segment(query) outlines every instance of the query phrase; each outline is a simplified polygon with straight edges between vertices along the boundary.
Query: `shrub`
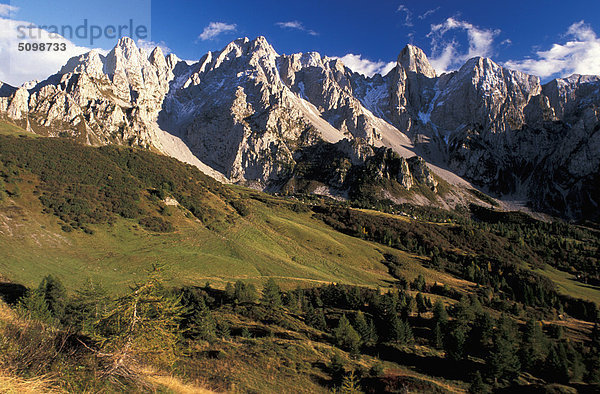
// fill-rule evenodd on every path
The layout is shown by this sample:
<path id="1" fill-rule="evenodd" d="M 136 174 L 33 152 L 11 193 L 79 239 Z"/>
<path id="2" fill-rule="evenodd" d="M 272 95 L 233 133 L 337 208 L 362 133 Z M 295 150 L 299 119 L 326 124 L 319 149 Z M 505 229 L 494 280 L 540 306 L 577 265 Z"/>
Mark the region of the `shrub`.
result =
<path id="1" fill-rule="evenodd" d="M 150 231 L 164 233 L 168 232 L 172 232 L 174 229 L 173 225 L 169 222 L 160 217 L 154 216 L 148 216 L 140 219 L 139 222 L 144 228 Z"/>

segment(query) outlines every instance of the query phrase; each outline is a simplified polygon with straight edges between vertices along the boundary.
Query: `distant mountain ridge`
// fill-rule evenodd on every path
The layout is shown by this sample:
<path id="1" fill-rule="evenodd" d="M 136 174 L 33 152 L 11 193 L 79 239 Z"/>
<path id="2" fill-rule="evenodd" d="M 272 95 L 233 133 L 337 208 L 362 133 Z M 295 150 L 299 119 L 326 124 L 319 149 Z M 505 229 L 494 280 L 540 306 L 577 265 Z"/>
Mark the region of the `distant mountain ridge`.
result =
<path id="1" fill-rule="evenodd" d="M 264 37 L 236 39 L 219 52 L 209 52 L 191 66 L 157 47 L 149 54 L 137 48 L 133 40 L 123 37 L 106 57 L 94 51 L 70 60 L 58 73 L 34 86 L 16 88 L 0 85 L 0 113 L 30 131 L 51 136 L 69 136 L 91 145 L 122 144 L 153 148 L 195 165 L 213 177 L 276 191 L 290 185 L 290 180 L 303 178 L 303 162 L 319 162 L 309 152 L 324 152 L 311 146 L 334 144 L 326 176 L 319 176 L 320 193 L 344 196 L 353 186 L 343 175 L 352 168 L 373 168 L 373 160 L 385 167 L 387 162 L 373 159 L 381 147 L 388 147 L 405 159 L 421 155 L 429 165 L 423 167 L 454 187 L 450 197 L 437 197 L 451 205 L 468 200 L 461 191 L 470 186 L 465 180 L 496 193 L 528 200 L 532 208 L 575 219 L 597 217 L 600 189 L 600 77 L 575 75 L 541 85 L 539 77 L 507 69 L 486 58 L 471 58 L 459 70 L 438 76 L 422 50 L 409 44 L 400 52 L 395 66 L 387 75 L 368 77 L 351 71 L 341 61 L 312 52 L 280 56 Z M 390 178 L 409 191 L 408 175 L 415 179 L 427 179 L 402 163 L 405 177 L 395 175 Z"/>

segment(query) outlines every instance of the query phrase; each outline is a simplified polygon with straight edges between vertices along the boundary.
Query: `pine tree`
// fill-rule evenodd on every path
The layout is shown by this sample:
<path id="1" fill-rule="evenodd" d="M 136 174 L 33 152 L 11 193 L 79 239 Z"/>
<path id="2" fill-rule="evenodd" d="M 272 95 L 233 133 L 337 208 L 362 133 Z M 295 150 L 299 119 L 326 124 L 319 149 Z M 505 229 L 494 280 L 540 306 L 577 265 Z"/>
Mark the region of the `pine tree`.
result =
<path id="1" fill-rule="evenodd" d="M 469 299 L 464 295 L 459 302 L 455 307 L 454 312 L 456 319 L 462 322 L 471 322 L 475 318 L 475 314 Z"/>
<path id="2" fill-rule="evenodd" d="M 228 302 L 233 302 L 235 299 L 235 289 L 231 282 L 227 282 L 225 289 L 225 297 Z"/>
<path id="3" fill-rule="evenodd" d="M 366 346 L 374 346 L 377 342 L 377 337 L 374 325 L 372 321 L 368 322 L 363 312 L 359 311 L 356 316 L 354 326 L 361 337 L 362 343 Z"/>
<path id="4" fill-rule="evenodd" d="M 494 337 L 492 350 L 487 360 L 491 375 L 494 379 L 510 381 L 514 380 L 519 374 L 521 365 L 517 353 L 517 338 L 516 329 L 513 322 L 503 314 L 498 322 L 498 326 Z"/>
<path id="5" fill-rule="evenodd" d="M 405 345 L 411 344 L 414 340 L 414 336 L 411 328 L 409 324 L 404 320 L 399 318 L 398 316 L 394 315 L 389 323 L 391 328 L 391 340 L 400 344 Z"/>
<path id="6" fill-rule="evenodd" d="M 263 293 L 262 302 L 266 305 L 273 307 L 282 307 L 281 292 L 280 287 L 276 284 L 273 278 L 269 278 L 265 285 L 263 289 Z"/>
<path id="7" fill-rule="evenodd" d="M 329 361 L 328 367 L 329 373 L 332 379 L 333 383 L 337 385 L 341 383 L 345 375 L 345 368 L 344 363 L 339 353 L 336 351 Z"/>
<path id="8" fill-rule="evenodd" d="M 489 313 L 486 311 L 477 316 L 470 334 L 470 342 L 473 348 L 475 348 L 479 354 L 484 354 L 489 351 L 492 345 L 493 339 L 495 321 Z"/>
<path id="9" fill-rule="evenodd" d="M 338 323 L 338 327 L 335 329 L 334 333 L 338 346 L 348 351 L 353 354 L 357 354 L 361 343 L 361 339 L 360 336 L 352 326 L 349 321 L 344 314 L 340 319 Z"/>
<path id="10" fill-rule="evenodd" d="M 592 330 L 591 336 L 591 340 L 590 344 L 592 348 L 597 350 L 600 351 L 600 316 L 596 318 L 596 321 Z"/>
<path id="11" fill-rule="evenodd" d="M 150 272 L 146 281 L 140 284 L 133 285 L 127 294 L 118 298 L 94 324 L 92 336 L 97 342 L 104 356 L 103 360 L 109 361 L 104 373 L 110 376 L 128 377 L 132 375 L 132 367 L 139 361 L 151 361 L 164 366 L 169 366 L 173 364 L 176 358 L 178 340 L 180 336 L 179 326 L 184 314 L 184 308 L 181 304 L 181 297 L 173 295 L 166 291 L 163 285 L 160 267 L 154 267 Z"/>
<path id="12" fill-rule="evenodd" d="M 443 302 L 439 299 L 434 303 L 433 310 L 433 321 L 434 325 L 439 324 L 441 329 L 444 325 L 445 327 L 448 322 L 448 314 L 445 307 Z"/>
<path id="13" fill-rule="evenodd" d="M 217 333 L 217 329 L 215 320 L 203 297 L 201 297 L 188 309 L 187 316 L 189 333 L 192 337 L 202 339 L 208 341 L 212 341 L 216 339 Z"/>
<path id="14" fill-rule="evenodd" d="M 321 308 L 316 309 L 312 307 L 312 304 L 308 303 L 306 308 L 305 319 L 306 323 L 310 326 L 322 331 L 327 331 L 327 325 L 323 309 Z"/>
<path id="15" fill-rule="evenodd" d="M 422 313 L 426 312 L 428 308 L 424 297 L 420 291 L 416 296 L 415 301 L 416 299 L 416 306 L 419 317 L 420 317 Z"/>
<path id="16" fill-rule="evenodd" d="M 241 303 L 252 303 L 256 301 L 258 297 L 257 292 L 255 287 L 252 283 L 248 283 L 241 281 L 237 281 L 234 286 L 234 298 L 236 302 Z"/>
<path id="17" fill-rule="evenodd" d="M 360 387 L 359 380 L 354 371 L 352 371 L 342 379 L 342 383 L 339 390 L 339 393 L 348 394 L 358 394 L 362 392 Z"/>
<path id="18" fill-rule="evenodd" d="M 548 341 L 544 334 L 540 323 L 532 319 L 530 319 L 526 324 L 525 330 L 523 336 L 521 348 L 519 352 L 519 356 L 523 370 L 532 371 L 541 365 L 547 356 Z"/>
<path id="19" fill-rule="evenodd" d="M 49 324 L 55 323 L 56 321 L 49 309 L 44 296 L 39 290 L 35 289 L 36 290 L 29 290 L 23 298 L 19 301 L 18 308 L 21 312 L 29 318 L 35 320 Z"/>
<path id="20" fill-rule="evenodd" d="M 59 279 L 52 275 L 49 275 L 43 278 L 38 288 L 38 292 L 43 295 L 49 310 L 56 319 L 61 320 L 64 318 L 67 301 L 66 291 Z"/>
<path id="21" fill-rule="evenodd" d="M 369 321 L 369 340 L 366 342 L 367 346 L 373 346 L 377 344 L 379 339 L 377 332 L 377 329 L 373 320 L 371 318 Z"/>
<path id="22" fill-rule="evenodd" d="M 462 360 L 466 357 L 465 344 L 467 339 L 468 333 L 468 326 L 459 322 L 455 322 L 451 331 L 444 336 L 444 347 L 446 354 L 449 359 L 457 361 Z"/>
<path id="23" fill-rule="evenodd" d="M 581 351 L 570 343 L 567 343 L 566 349 L 567 355 L 569 362 L 569 376 L 570 380 L 575 381 L 581 381 L 586 373 L 586 367 L 584 363 L 582 358 Z"/>
<path id="24" fill-rule="evenodd" d="M 589 346 L 589 350 L 587 360 L 587 368 L 588 372 L 586 377 L 586 381 L 590 383 L 600 383 L 600 329 L 599 318 L 597 317 L 594 327 L 592 331 L 591 340 Z"/>
<path id="25" fill-rule="evenodd" d="M 411 287 L 413 290 L 421 292 L 421 291 L 425 290 L 426 284 L 426 282 L 424 276 L 421 274 L 420 273 L 416 279 L 411 283 Z"/>
<path id="26" fill-rule="evenodd" d="M 474 394 L 482 394 L 489 393 L 490 391 L 483 381 L 482 377 L 479 371 L 477 370 L 474 375 L 469 388 L 469 393 Z"/>
<path id="27" fill-rule="evenodd" d="M 290 291 L 286 293 L 284 293 L 284 298 L 283 303 L 292 313 L 296 313 L 301 312 L 301 303 L 298 296 L 297 295 L 296 291 Z"/>
<path id="28" fill-rule="evenodd" d="M 105 313 L 110 300 L 107 290 L 101 284 L 88 279 L 84 285 L 75 294 L 72 300 L 67 307 L 66 317 L 67 323 L 78 328 L 81 332 L 89 333 L 94 323 Z"/>
<path id="29" fill-rule="evenodd" d="M 587 370 L 586 381 L 590 383 L 600 384 L 600 354 L 592 349 L 589 354 L 587 366 Z"/>
<path id="30" fill-rule="evenodd" d="M 569 365 L 567 356 L 565 348 L 563 344 L 559 342 L 551 347 L 547 358 L 545 363 L 547 371 L 546 370 L 548 378 L 552 381 L 563 383 L 567 383 L 569 380 Z"/>
<path id="31" fill-rule="evenodd" d="M 432 339 L 431 337 L 432 342 L 431 342 L 433 346 L 437 349 L 442 349 L 444 345 L 444 338 L 440 323 L 436 323 L 433 330 L 432 331 Z"/>

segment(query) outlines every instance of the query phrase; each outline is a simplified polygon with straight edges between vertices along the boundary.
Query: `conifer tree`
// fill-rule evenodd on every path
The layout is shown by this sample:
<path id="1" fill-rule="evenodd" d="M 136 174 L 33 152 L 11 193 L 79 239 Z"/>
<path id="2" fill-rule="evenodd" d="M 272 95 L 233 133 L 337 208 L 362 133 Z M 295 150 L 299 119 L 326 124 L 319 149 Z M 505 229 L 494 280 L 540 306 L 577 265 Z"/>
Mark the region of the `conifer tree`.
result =
<path id="1" fill-rule="evenodd" d="M 168 367 L 174 363 L 177 353 L 177 346 L 180 335 L 180 323 L 183 318 L 184 308 L 181 304 L 181 296 L 175 296 L 166 291 L 163 284 L 160 267 L 154 267 L 150 272 L 146 281 L 142 283 L 134 285 L 128 293 L 118 298 L 114 302 L 93 326 L 92 338 L 96 340 L 107 363 L 104 373 L 109 376 L 126 377 L 133 375 L 132 369 L 137 363 L 149 361 Z"/>
<path id="2" fill-rule="evenodd" d="M 331 358 L 329 362 L 327 368 L 328 366 L 329 373 L 332 379 L 334 384 L 340 384 L 344 377 L 346 372 L 344 363 L 342 358 L 338 352 L 336 351 Z"/>
<path id="3" fill-rule="evenodd" d="M 48 306 L 44 296 L 37 288 L 33 290 L 29 290 L 23 298 L 19 302 L 18 307 L 21 312 L 29 318 L 35 320 L 49 324 L 56 323 L 56 320 L 48 308 Z"/>
<path id="4" fill-rule="evenodd" d="M 485 384 L 482 378 L 481 374 L 478 369 L 474 375 L 469 388 L 469 393 L 474 394 L 479 394 L 490 393 L 489 388 Z"/>
<path id="5" fill-rule="evenodd" d="M 241 281 L 237 281 L 234 286 L 234 298 L 236 302 L 241 303 L 251 303 L 256 301 L 258 297 L 257 292 L 255 287 L 252 283 L 248 283 Z"/>
<path id="6" fill-rule="evenodd" d="M 421 274 L 420 273 L 416 279 L 411 283 L 411 288 L 416 291 L 418 291 L 420 292 L 424 290 L 426 286 L 426 282 L 424 276 Z"/>
<path id="7" fill-rule="evenodd" d="M 262 302 L 266 305 L 273 307 L 282 307 L 281 292 L 280 287 L 276 284 L 273 278 L 269 278 L 264 287 L 263 290 Z"/>
<path id="8" fill-rule="evenodd" d="M 493 341 L 494 327 L 495 322 L 491 315 L 486 310 L 482 313 L 477 315 L 470 336 L 470 341 L 473 346 L 479 348 L 481 354 L 490 349 Z"/>
<path id="9" fill-rule="evenodd" d="M 569 380 L 569 364 L 568 359 L 564 345 L 560 342 L 551 347 L 545 363 L 547 375 L 548 378 L 552 381 L 563 383 L 567 383 Z"/>
<path id="10" fill-rule="evenodd" d="M 440 323 L 435 323 L 435 325 L 432 331 L 432 345 L 437 349 L 442 349 L 444 345 L 444 337 L 442 329 Z"/>
<path id="11" fill-rule="evenodd" d="M 313 308 L 312 304 L 308 303 L 306 307 L 305 318 L 306 324 L 319 330 L 323 331 L 327 331 L 327 324 L 325 318 L 324 312 L 322 308 Z"/>
<path id="12" fill-rule="evenodd" d="M 235 289 L 231 282 L 227 282 L 225 289 L 225 297 L 228 302 L 233 302 L 235 299 Z"/>
<path id="13" fill-rule="evenodd" d="M 362 343 L 366 346 L 374 346 L 377 342 L 377 336 L 375 328 L 372 320 L 368 322 L 363 312 L 359 311 L 356 316 L 354 325 L 362 340 Z"/>
<path id="14" fill-rule="evenodd" d="M 359 382 L 359 378 L 356 375 L 354 371 L 352 371 L 342 379 L 342 383 L 339 390 L 339 394 L 358 394 L 362 393 Z"/>
<path id="15" fill-rule="evenodd" d="M 600 383 L 600 328 L 599 319 L 597 316 L 596 322 L 592 331 L 592 335 L 591 340 L 589 346 L 589 354 L 587 358 L 587 371 L 586 381 L 593 383 Z"/>
<path id="16" fill-rule="evenodd" d="M 187 315 L 189 333 L 192 337 L 202 339 L 208 341 L 212 341 L 216 339 L 217 328 L 215 320 L 203 297 L 199 297 L 195 303 L 188 309 Z"/>
<path id="17" fill-rule="evenodd" d="M 521 366 L 517 353 L 518 349 L 517 347 L 518 341 L 515 325 L 506 315 L 502 315 L 498 322 L 498 326 L 494 336 L 493 345 L 492 349 L 487 360 L 491 376 L 496 380 L 512 381 L 518 376 Z"/>
<path id="18" fill-rule="evenodd" d="M 67 323 L 76 327 L 85 333 L 89 333 L 94 323 L 105 313 L 110 301 L 108 293 L 104 287 L 99 283 L 92 280 L 88 279 L 82 287 L 75 294 L 72 300 L 68 305 L 66 315 Z"/>
<path id="19" fill-rule="evenodd" d="M 447 357 L 451 359 L 456 361 L 463 360 L 466 356 L 465 345 L 468 335 L 468 326 L 461 322 L 455 322 L 452 329 L 444 336 L 444 347 Z"/>
<path id="20" fill-rule="evenodd" d="M 396 315 L 393 315 L 389 323 L 390 327 L 390 340 L 398 343 L 403 345 L 407 345 L 412 343 L 414 339 L 414 335 L 410 326 L 406 321 L 400 318 Z"/>
<path id="21" fill-rule="evenodd" d="M 532 371 L 541 365 L 547 356 L 548 341 L 544 334 L 540 323 L 532 319 L 529 319 L 526 324 L 525 330 L 523 334 L 522 344 L 519 352 L 519 356 L 523 370 Z"/>
<path id="22" fill-rule="evenodd" d="M 52 275 L 49 275 L 43 278 L 38 288 L 38 292 L 43 295 L 49 310 L 54 317 L 61 321 L 64 318 L 67 300 L 66 290 L 58 278 Z"/>
<path id="23" fill-rule="evenodd" d="M 357 354 L 361 343 L 361 339 L 360 336 L 352 326 L 349 321 L 344 314 L 340 319 L 338 323 L 338 327 L 335 329 L 334 333 L 338 346 L 348 351 L 353 354 Z"/>
<path id="24" fill-rule="evenodd" d="M 416 302 L 416 306 L 419 317 L 422 313 L 426 312 L 428 308 L 427 307 L 426 301 L 422 293 L 420 291 L 416 296 L 415 300 Z"/>
<path id="25" fill-rule="evenodd" d="M 439 324 L 441 329 L 444 325 L 445 327 L 448 322 L 448 314 L 445 307 L 443 302 L 439 299 L 434 303 L 433 310 L 433 320 L 434 324 Z"/>

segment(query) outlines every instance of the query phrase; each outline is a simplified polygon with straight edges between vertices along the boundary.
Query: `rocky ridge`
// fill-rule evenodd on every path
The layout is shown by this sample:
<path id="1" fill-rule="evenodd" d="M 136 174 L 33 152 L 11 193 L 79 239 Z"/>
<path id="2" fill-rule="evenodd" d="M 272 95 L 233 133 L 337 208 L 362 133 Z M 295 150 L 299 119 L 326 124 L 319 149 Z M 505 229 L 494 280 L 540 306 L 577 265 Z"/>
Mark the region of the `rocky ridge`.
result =
<path id="1" fill-rule="evenodd" d="M 436 175 L 462 187 L 469 186 L 449 171 L 499 195 L 521 196 L 537 209 L 576 218 L 595 210 L 600 199 L 598 176 L 600 165 L 600 77 L 576 75 L 542 85 L 538 77 L 505 68 L 486 58 L 472 58 L 457 71 L 437 76 L 422 50 L 409 44 L 402 50 L 393 69 L 386 75 L 365 76 L 353 72 L 339 60 L 313 52 L 280 56 L 263 36 L 252 40 L 245 38 L 233 41 L 220 51 L 210 52 L 191 65 L 156 48 L 149 54 L 138 48 L 132 40 L 125 37 L 105 56 L 94 51 L 70 60 L 58 73 L 43 81 L 16 88 L 0 84 L 0 114 L 33 132 L 53 136 L 66 136 L 94 145 L 114 143 L 157 149 L 191 163 L 218 178 L 274 190 L 303 175 L 304 162 L 315 163 L 324 149 L 331 153 L 329 166 L 337 168 L 334 176 L 325 176 L 325 186 L 343 194 L 349 167 L 367 167 L 379 155 L 399 155 L 386 161 L 394 167 L 375 169 L 409 191 L 417 181 L 436 192 Z"/>

